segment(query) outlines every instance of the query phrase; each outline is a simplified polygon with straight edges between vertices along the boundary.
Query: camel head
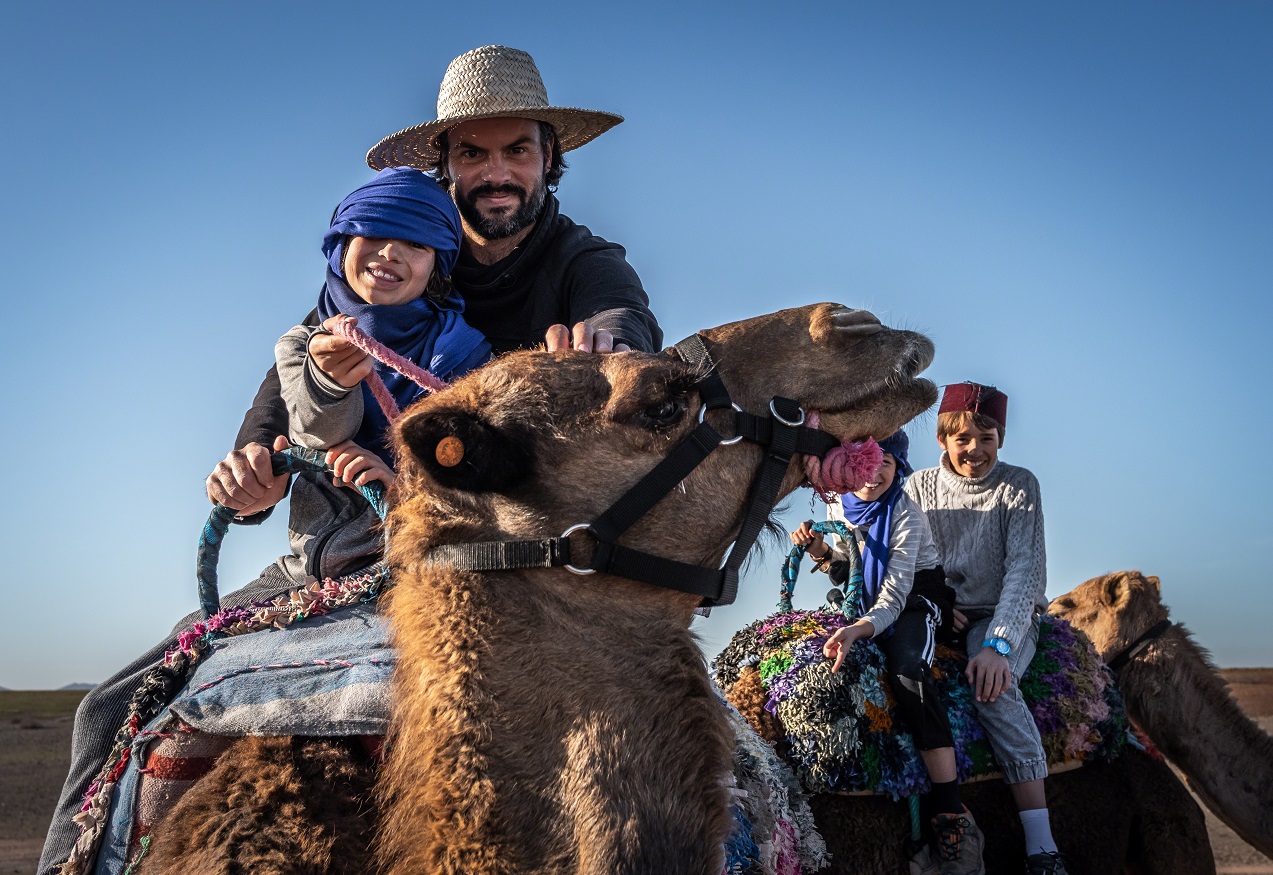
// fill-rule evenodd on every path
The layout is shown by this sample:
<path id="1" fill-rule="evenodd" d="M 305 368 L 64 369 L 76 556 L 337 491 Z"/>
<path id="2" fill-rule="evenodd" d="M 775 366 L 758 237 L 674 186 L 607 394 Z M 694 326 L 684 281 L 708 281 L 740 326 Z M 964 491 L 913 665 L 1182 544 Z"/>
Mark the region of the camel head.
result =
<path id="1" fill-rule="evenodd" d="M 1049 606 L 1049 613 L 1067 620 L 1087 635 L 1105 661 L 1123 651 L 1156 624 L 1168 618 L 1168 608 L 1162 603 L 1159 578 L 1143 576 L 1139 571 L 1122 571 L 1088 580 L 1069 592 L 1054 599 Z"/>
<path id="2" fill-rule="evenodd" d="M 551 537 L 593 520 L 669 454 L 699 423 L 701 414 L 727 440 L 737 424 L 729 408 L 704 411 L 699 382 L 702 369 L 669 349 L 658 355 L 630 352 L 609 355 L 539 351 L 510 352 L 408 410 L 393 430 L 399 473 L 389 525 L 390 559 L 396 566 L 417 559 L 433 545 Z M 833 304 L 819 304 L 770 314 L 701 332 L 715 368 L 733 403 L 752 414 L 768 414 L 771 398 L 780 395 L 821 416 L 821 429 L 842 440 L 886 437 L 936 401 L 935 386 L 917 375 L 932 360 L 933 344 L 920 334 L 886 328 L 870 313 Z M 715 570 L 742 524 L 750 485 L 765 450 L 748 441 L 718 447 L 621 535 L 620 544 L 635 544 L 660 557 Z M 777 497 L 787 495 L 805 480 L 799 455 L 782 475 Z M 585 532 L 571 539 L 572 563 L 587 564 L 595 545 Z M 572 581 L 585 587 L 608 575 Z"/>

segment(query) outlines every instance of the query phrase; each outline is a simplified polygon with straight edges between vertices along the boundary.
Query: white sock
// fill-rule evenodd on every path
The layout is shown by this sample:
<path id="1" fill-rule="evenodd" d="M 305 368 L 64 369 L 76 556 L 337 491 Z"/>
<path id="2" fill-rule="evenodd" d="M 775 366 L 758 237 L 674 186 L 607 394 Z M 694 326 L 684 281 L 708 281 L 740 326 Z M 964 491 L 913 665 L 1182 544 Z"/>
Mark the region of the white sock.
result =
<path id="1" fill-rule="evenodd" d="M 1019 815 L 1025 834 L 1026 856 L 1041 853 L 1057 853 L 1057 846 L 1051 833 L 1049 813 L 1047 808 L 1020 811 Z"/>

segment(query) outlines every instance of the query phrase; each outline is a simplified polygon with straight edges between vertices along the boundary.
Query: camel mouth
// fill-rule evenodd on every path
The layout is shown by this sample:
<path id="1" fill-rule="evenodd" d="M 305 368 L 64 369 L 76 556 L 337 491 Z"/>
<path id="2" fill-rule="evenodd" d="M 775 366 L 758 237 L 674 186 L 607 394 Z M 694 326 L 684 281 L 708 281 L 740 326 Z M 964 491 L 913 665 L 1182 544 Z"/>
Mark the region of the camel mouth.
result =
<path id="1" fill-rule="evenodd" d="M 821 427 L 841 440 L 860 441 L 872 438 L 878 441 L 888 437 L 937 402 L 938 392 L 935 383 L 918 375 L 931 363 L 934 352 L 931 342 L 919 335 L 914 335 L 899 354 L 893 368 L 884 378 L 862 386 L 846 399 L 820 407 Z"/>

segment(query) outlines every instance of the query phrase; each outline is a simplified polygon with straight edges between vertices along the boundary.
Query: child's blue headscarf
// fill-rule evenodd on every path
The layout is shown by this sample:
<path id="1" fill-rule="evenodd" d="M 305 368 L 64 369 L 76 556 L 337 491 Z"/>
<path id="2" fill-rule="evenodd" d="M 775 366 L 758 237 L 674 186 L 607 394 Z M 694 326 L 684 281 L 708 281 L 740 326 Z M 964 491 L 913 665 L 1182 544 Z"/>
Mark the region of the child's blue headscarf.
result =
<path id="1" fill-rule="evenodd" d="M 432 178 L 415 168 L 395 167 L 381 170 L 370 182 L 354 191 L 339 204 L 323 241 L 323 250 L 334 272 L 343 278 L 344 237 L 351 236 L 384 239 L 398 239 L 434 248 L 436 271 L 443 276 L 450 276 L 458 256 L 462 231 L 460 216 L 449 194 Z"/>
<path id="2" fill-rule="evenodd" d="M 890 544 L 890 535 L 893 509 L 902 492 L 904 481 L 914 471 L 907 459 L 909 440 L 904 431 L 900 430 L 879 443 L 880 449 L 896 460 L 896 471 L 892 485 L 876 501 L 864 501 L 849 492 L 840 498 L 845 520 L 856 528 L 867 527 L 862 553 L 863 567 L 863 607 L 868 610 L 874 603 L 887 572 Z"/>
<path id="3" fill-rule="evenodd" d="M 394 351 L 445 380 L 455 379 L 489 359 L 491 350 L 483 335 L 463 320 L 463 301 L 454 292 L 442 303 L 423 296 L 402 305 L 371 305 L 361 299 L 348 285 L 341 264 L 347 236 L 405 240 L 434 248 L 436 272 L 448 277 L 458 256 L 461 231 L 459 213 L 447 192 L 422 171 L 403 167 L 381 170 L 372 181 L 351 193 L 338 207 L 322 244 L 329 263 L 326 282 L 320 295 L 318 312 L 322 321 L 340 313 L 358 318 L 358 328 Z M 363 422 L 353 441 L 392 463 L 385 440 L 388 421 L 364 381 L 362 388 L 364 403 Z M 378 361 L 375 369 L 402 410 L 424 393 L 415 383 Z"/>

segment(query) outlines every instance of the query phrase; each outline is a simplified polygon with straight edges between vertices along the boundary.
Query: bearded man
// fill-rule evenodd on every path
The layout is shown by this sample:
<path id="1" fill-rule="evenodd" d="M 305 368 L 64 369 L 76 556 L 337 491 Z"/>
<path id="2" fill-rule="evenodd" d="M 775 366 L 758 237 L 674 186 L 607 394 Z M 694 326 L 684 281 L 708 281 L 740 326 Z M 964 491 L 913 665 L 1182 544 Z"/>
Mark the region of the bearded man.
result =
<path id="1" fill-rule="evenodd" d="M 465 303 L 465 321 L 485 334 L 495 354 L 545 343 L 550 350 L 571 348 L 598 353 L 636 349 L 653 353 L 662 347 L 662 334 L 639 279 L 619 245 L 603 240 L 561 214 L 554 192 L 565 168 L 563 153 L 582 146 L 624 119 L 611 113 L 551 106 L 535 62 L 524 51 L 489 45 L 461 55 L 449 65 L 439 92 L 437 120 L 393 133 L 370 150 L 366 159 L 371 167 L 410 166 L 433 173 L 455 200 L 463 221 L 464 241 L 451 281 Z M 126 717 L 128 703 L 146 671 L 161 660 L 171 641 L 167 638 L 87 695 L 77 712 L 71 766 L 46 841 L 38 872 L 49 873 L 69 855 L 78 831 L 73 821 L 86 789 L 108 755 L 115 732 Z M 241 522 L 258 523 L 287 492 L 288 478 L 271 474 L 270 451 L 286 447 L 287 413 L 280 395 L 278 373 L 272 367 L 245 418 L 234 449 L 206 480 L 209 498 L 239 511 Z M 246 604 L 304 584 L 305 572 L 321 578 L 354 572 L 359 564 L 334 558 L 304 570 L 288 555 L 265 569 L 259 579 L 220 599 L 223 607 Z M 330 352 L 333 335 L 317 335 L 310 342 L 311 353 Z M 179 623 L 174 633 L 198 618 L 193 614 Z M 304 322 L 318 325 L 316 310 Z M 378 557 L 362 557 L 364 566 Z"/>
<path id="2" fill-rule="evenodd" d="M 461 55 L 450 64 L 439 89 L 438 119 L 391 134 L 371 149 L 366 160 L 373 169 L 407 165 L 431 172 L 449 190 L 462 216 L 464 238 L 451 281 L 465 303 L 465 321 L 485 334 L 495 354 L 545 343 L 550 350 L 571 348 L 600 353 L 630 349 L 654 352 L 662 347 L 662 334 L 636 272 L 628 265 L 624 248 L 596 236 L 560 213 L 555 191 L 566 165 L 562 154 L 587 143 L 624 119 L 608 112 L 551 106 L 539 71 L 528 53 L 501 46 L 486 46 Z M 209 497 L 250 517 L 275 505 L 286 491 L 286 479 L 272 476 L 268 448 L 286 445 L 276 437 L 286 433 L 286 412 L 279 397 L 277 373 L 271 369 L 240 429 L 235 447 L 206 480 Z M 332 339 L 319 336 L 310 345 L 317 354 Z M 317 324 L 317 312 L 312 312 L 306 324 Z"/>

